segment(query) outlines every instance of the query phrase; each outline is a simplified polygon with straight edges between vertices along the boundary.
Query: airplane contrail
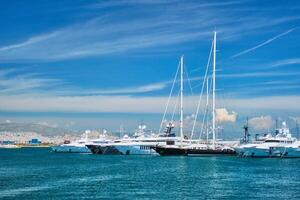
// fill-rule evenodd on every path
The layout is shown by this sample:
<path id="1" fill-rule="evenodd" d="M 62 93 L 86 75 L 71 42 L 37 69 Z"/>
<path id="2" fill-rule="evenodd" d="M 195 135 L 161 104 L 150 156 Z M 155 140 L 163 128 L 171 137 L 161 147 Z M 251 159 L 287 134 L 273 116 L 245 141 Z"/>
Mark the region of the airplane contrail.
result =
<path id="1" fill-rule="evenodd" d="M 286 35 L 291 32 L 295 30 L 297 28 L 293 28 L 280 34 L 276 36 L 271 38 L 260 44 L 253 47 L 240 52 L 232 56 L 231 58 L 235 58 L 250 52 L 255 50 L 270 43 L 275 40 L 285 35 Z"/>

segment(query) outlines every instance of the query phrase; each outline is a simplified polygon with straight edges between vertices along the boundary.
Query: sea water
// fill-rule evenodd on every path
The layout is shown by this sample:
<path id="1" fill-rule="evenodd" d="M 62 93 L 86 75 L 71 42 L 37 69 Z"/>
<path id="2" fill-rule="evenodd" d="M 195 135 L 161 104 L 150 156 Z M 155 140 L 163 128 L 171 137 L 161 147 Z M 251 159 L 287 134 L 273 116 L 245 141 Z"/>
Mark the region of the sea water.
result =
<path id="1" fill-rule="evenodd" d="M 0 199 L 46 199 L 164 199 L 290 199 L 300 199 L 300 159 L 262 159 L 240 158 L 234 156 L 224 157 L 171 157 L 149 156 L 106 156 L 85 154 L 52 153 L 49 148 L 24 148 L 20 149 L 0 149 Z"/>

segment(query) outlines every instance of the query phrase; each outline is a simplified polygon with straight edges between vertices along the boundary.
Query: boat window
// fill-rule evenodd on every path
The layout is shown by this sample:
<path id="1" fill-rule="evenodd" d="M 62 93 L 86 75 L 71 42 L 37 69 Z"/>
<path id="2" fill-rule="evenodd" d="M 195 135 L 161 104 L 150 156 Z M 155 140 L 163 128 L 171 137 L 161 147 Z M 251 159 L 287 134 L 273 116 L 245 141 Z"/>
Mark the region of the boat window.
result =
<path id="1" fill-rule="evenodd" d="M 166 144 L 169 145 L 174 145 L 175 143 L 175 141 L 166 141 Z"/>
<path id="2" fill-rule="evenodd" d="M 278 143 L 281 141 L 277 140 L 266 140 L 265 143 L 275 143 L 273 142 Z"/>

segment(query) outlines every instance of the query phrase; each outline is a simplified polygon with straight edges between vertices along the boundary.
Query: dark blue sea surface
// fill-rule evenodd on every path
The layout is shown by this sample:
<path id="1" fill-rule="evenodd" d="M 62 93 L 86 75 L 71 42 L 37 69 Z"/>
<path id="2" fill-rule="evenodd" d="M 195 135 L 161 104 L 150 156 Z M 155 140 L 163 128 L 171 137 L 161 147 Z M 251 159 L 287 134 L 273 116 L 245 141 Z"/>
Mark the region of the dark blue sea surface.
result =
<path id="1" fill-rule="evenodd" d="M 106 156 L 87 154 L 61 154 L 53 153 L 47 148 L 25 148 L 21 149 L 0 149 L 0 199 L 41 199 L 45 200 L 50 199 L 290 199 L 300 199 L 300 159 L 258 159 L 231 157 L 171 157 L 149 156 Z"/>

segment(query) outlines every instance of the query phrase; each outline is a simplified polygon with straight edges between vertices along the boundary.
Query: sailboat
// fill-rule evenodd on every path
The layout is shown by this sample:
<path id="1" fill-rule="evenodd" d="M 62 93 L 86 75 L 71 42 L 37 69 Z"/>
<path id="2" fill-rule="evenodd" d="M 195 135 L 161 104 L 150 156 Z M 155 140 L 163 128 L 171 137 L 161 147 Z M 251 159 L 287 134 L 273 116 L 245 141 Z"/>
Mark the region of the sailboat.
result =
<path id="1" fill-rule="evenodd" d="M 221 155 L 234 155 L 236 150 L 226 145 L 216 142 L 216 110 L 215 106 L 216 78 L 216 32 L 214 32 L 213 45 L 213 63 L 212 86 L 212 142 L 194 141 L 190 140 L 189 142 L 184 139 L 183 128 L 183 65 L 184 67 L 183 60 L 183 55 L 181 58 L 181 62 L 180 90 L 180 134 L 181 142 L 178 144 L 174 144 L 158 145 L 154 147 L 155 151 L 161 155 L 174 155 L 197 156 Z M 199 107 L 196 111 L 198 112 Z M 208 80 L 207 83 L 208 86 Z"/>

